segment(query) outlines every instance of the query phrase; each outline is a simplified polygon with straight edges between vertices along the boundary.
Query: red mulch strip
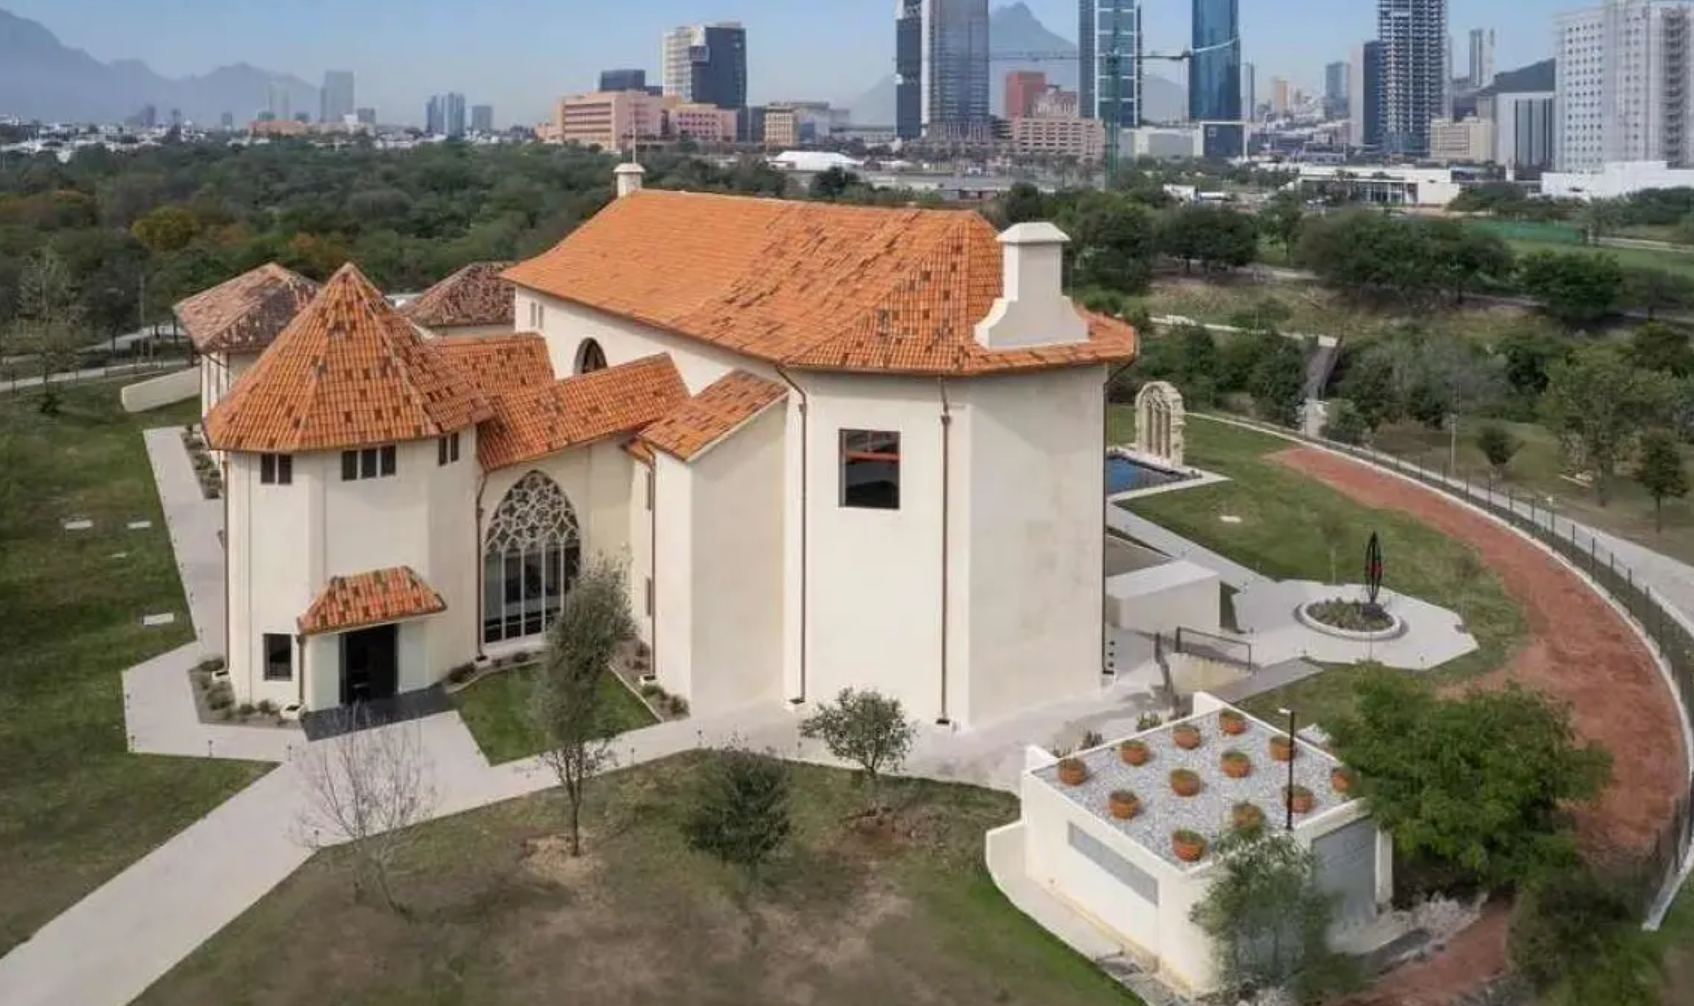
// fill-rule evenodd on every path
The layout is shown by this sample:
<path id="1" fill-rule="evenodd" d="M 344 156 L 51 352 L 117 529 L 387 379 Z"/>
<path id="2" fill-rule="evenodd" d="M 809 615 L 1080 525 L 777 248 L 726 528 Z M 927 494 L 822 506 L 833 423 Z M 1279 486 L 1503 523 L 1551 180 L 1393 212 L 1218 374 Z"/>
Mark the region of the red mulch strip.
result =
<path id="1" fill-rule="evenodd" d="M 1474 548 L 1523 610 L 1529 639 L 1505 666 L 1468 685 L 1491 686 L 1509 680 L 1571 705 L 1578 734 L 1612 751 L 1613 779 L 1595 804 L 1577 809 L 1577 827 L 1584 849 L 1600 860 L 1650 850 L 1685 786 L 1682 734 L 1675 700 L 1648 652 L 1627 622 L 1571 570 L 1523 537 L 1438 492 L 1320 449 L 1297 447 L 1274 454 L 1275 460 L 1327 484 L 1367 506 L 1398 511 Z M 1442 991 L 1455 979 L 1475 984 L 1497 974 L 1504 965 L 1504 912 L 1496 922 L 1485 920 L 1459 936 L 1442 955 L 1394 971 L 1373 992 L 1373 996 L 1396 990 L 1387 1001 L 1408 1006 L 1446 1001 Z"/>

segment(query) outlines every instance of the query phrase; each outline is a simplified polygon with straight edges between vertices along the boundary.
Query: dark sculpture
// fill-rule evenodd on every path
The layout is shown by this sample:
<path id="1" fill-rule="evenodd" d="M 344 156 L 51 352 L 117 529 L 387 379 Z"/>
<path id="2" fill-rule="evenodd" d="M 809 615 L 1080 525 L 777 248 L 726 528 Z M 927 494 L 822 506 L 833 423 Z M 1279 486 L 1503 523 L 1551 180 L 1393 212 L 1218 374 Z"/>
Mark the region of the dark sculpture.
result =
<path id="1" fill-rule="evenodd" d="M 1378 612 L 1382 610 L 1378 602 L 1383 573 L 1383 553 L 1378 533 L 1373 531 L 1367 545 L 1365 567 L 1365 581 L 1367 596 L 1364 610 L 1368 613 Z"/>

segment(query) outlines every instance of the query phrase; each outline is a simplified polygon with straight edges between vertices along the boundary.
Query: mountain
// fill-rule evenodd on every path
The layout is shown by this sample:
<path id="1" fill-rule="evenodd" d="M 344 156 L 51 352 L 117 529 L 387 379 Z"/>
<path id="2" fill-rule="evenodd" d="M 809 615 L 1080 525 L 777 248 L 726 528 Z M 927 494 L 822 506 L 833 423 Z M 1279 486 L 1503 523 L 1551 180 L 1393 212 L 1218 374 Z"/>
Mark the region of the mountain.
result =
<path id="1" fill-rule="evenodd" d="M 318 90 L 302 80 L 242 63 L 217 69 L 205 75 L 176 79 L 161 76 L 137 59 L 103 63 L 84 51 L 68 48 L 43 25 L 0 9 L 0 114 L 50 121 L 118 121 L 136 114 L 145 105 L 154 105 L 162 122 L 176 108 L 189 120 L 215 126 L 226 111 L 243 123 L 267 106 L 271 83 L 276 81 L 287 91 L 292 111 L 318 112 Z"/>
<path id="2" fill-rule="evenodd" d="M 1004 81 L 1007 74 L 1021 69 L 1046 73 L 1048 82 L 1073 91 L 1080 85 L 1076 43 L 1044 26 L 1023 2 L 995 8 L 990 15 L 990 89 L 991 111 L 994 115 L 1004 115 Z M 1180 121 L 1186 117 L 1186 87 L 1148 72 L 1143 78 L 1144 116 L 1150 122 Z M 876 125 L 892 125 L 895 120 L 895 82 L 891 74 L 848 103 L 854 122 Z M 1035 60 L 1008 58 L 1015 54 L 1049 56 L 1056 58 Z"/>

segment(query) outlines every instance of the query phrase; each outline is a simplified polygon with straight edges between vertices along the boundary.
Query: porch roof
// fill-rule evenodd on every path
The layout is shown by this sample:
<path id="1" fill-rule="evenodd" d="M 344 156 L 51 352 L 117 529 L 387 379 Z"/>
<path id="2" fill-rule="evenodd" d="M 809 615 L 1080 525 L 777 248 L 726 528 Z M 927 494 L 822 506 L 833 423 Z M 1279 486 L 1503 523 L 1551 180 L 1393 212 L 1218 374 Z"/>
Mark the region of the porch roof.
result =
<path id="1" fill-rule="evenodd" d="M 446 602 L 409 566 L 399 566 L 344 576 L 332 577 L 298 621 L 299 633 L 309 635 L 347 631 L 367 626 L 439 613 L 446 610 Z"/>

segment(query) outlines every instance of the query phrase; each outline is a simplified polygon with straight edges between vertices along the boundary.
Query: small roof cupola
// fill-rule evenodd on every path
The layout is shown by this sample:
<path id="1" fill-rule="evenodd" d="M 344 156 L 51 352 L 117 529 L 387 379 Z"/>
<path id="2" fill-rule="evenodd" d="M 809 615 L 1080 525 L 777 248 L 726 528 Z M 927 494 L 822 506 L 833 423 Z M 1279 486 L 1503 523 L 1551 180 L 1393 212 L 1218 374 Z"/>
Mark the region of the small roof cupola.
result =
<path id="1" fill-rule="evenodd" d="M 616 182 L 616 195 L 620 199 L 642 190 L 644 181 L 645 170 L 639 163 L 631 162 L 626 162 L 618 164 L 614 171 Z"/>
<path id="2" fill-rule="evenodd" d="M 1063 247 L 1070 239 L 1055 225 L 1045 222 L 1028 222 L 1012 226 L 997 237 L 1002 249 L 1003 290 L 987 315 L 975 327 L 975 340 L 985 348 L 996 350 L 1088 342 L 1088 325 L 1063 291 Z"/>

